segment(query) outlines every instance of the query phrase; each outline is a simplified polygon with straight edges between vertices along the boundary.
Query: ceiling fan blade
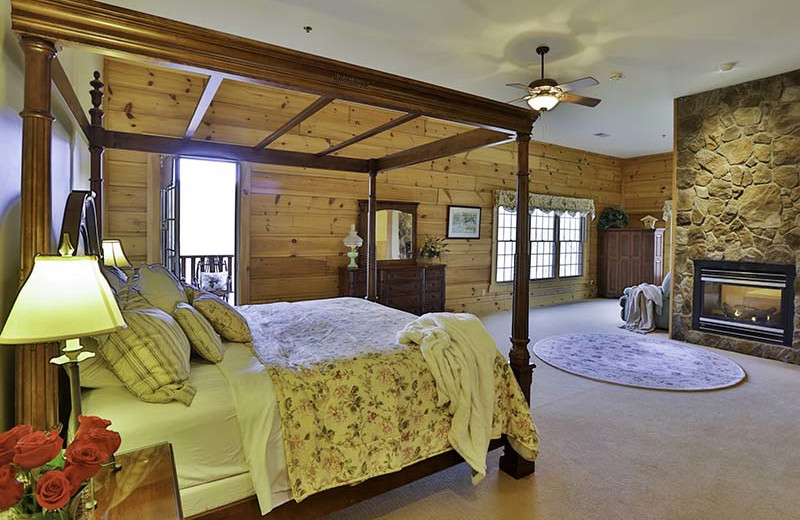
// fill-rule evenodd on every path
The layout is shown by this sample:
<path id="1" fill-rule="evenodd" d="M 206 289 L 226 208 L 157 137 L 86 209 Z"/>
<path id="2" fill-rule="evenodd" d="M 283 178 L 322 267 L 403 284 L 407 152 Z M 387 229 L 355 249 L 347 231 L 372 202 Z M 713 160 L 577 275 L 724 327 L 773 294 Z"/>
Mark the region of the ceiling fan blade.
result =
<path id="1" fill-rule="evenodd" d="M 509 104 L 518 102 L 522 101 L 526 101 L 533 96 L 528 95 L 526 96 L 525 96 L 508 101 L 505 103 L 509 103 Z"/>
<path id="2" fill-rule="evenodd" d="M 570 92 L 570 91 L 588 87 L 598 85 L 599 83 L 595 78 L 591 77 L 587 77 L 578 79 L 558 86 L 565 92 Z"/>
<path id="3" fill-rule="evenodd" d="M 529 86 L 524 84 L 518 83 L 511 83 L 505 85 L 509 87 L 517 88 L 528 91 L 529 90 L 530 90 Z"/>
<path id="4" fill-rule="evenodd" d="M 590 107 L 594 107 L 598 105 L 601 101 L 600 99 L 582 96 L 574 94 L 565 93 L 560 101 L 562 102 L 578 104 Z"/>

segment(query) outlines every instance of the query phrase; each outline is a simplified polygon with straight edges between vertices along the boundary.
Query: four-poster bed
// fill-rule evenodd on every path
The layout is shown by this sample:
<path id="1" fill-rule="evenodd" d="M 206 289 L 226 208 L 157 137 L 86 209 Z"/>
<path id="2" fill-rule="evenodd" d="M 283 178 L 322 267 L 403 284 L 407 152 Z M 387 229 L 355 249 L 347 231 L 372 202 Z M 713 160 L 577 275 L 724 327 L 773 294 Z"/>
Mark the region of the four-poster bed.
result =
<path id="1" fill-rule="evenodd" d="M 536 112 L 393 75 L 88 0 L 12 0 L 12 27 L 20 36 L 26 59 L 22 175 L 22 278 L 28 274 L 34 255 L 50 253 L 50 143 L 51 135 L 50 90 L 54 82 L 87 139 L 91 156 L 90 185 L 99 209 L 98 226 L 102 233 L 103 184 L 102 158 L 105 148 L 201 157 L 366 174 L 368 185 L 367 300 L 376 301 L 377 271 L 375 224 L 377 205 L 377 177 L 382 172 L 516 139 L 518 154 L 516 184 L 518 205 L 517 240 L 513 304 L 510 367 L 529 403 L 532 367 L 530 362 L 528 324 L 529 217 L 528 212 L 528 146 Z M 106 130 L 103 125 L 103 85 L 98 72 L 91 82 L 92 107 L 88 120 L 57 58 L 57 45 L 79 45 L 109 56 L 122 56 L 209 75 L 183 138 Z M 290 89 L 317 95 L 318 99 L 253 146 L 191 140 L 224 79 Z M 336 98 L 402 112 L 398 118 L 314 154 L 269 148 L 277 139 Z M 42 427 L 58 422 L 58 397 L 57 374 L 47 363 L 56 346 L 18 346 L 16 362 L 16 420 Z M 352 487 L 319 493 L 299 504 L 291 502 L 272 511 L 270 518 L 308 518 L 321 515 L 422 477 L 463 461 L 451 451 L 382 477 L 376 477 Z M 473 130 L 370 160 L 346 156 L 347 147 L 418 117 L 431 117 L 473 126 Z M 534 463 L 521 458 L 505 441 L 505 451 L 499 462 L 502 470 L 517 478 L 533 473 Z M 259 513 L 255 500 L 247 500 L 200 517 L 227 518 L 257 517 Z M 494 441 L 492 450 L 502 444 Z"/>

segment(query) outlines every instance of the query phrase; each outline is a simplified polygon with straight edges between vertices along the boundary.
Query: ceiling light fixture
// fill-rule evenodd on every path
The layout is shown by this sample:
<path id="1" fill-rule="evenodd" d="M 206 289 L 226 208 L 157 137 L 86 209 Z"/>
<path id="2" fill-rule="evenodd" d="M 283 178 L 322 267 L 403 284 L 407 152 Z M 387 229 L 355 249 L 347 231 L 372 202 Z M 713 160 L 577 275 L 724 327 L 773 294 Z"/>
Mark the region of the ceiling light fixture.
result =
<path id="1" fill-rule="evenodd" d="M 614 81 L 618 81 L 625 78 L 624 73 L 620 72 L 612 72 L 608 77 L 609 81 L 616 82 Z"/>
<path id="2" fill-rule="evenodd" d="M 739 63 L 735 61 L 730 61 L 732 62 L 728 62 L 721 64 L 718 69 L 722 72 L 727 72 L 733 69 Z"/>
<path id="3" fill-rule="evenodd" d="M 554 87 L 539 87 L 541 88 L 531 90 L 532 97 L 527 99 L 527 104 L 533 109 L 539 111 L 547 111 L 553 109 L 559 102 L 564 92 Z M 542 89 L 547 88 L 547 90 Z"/>

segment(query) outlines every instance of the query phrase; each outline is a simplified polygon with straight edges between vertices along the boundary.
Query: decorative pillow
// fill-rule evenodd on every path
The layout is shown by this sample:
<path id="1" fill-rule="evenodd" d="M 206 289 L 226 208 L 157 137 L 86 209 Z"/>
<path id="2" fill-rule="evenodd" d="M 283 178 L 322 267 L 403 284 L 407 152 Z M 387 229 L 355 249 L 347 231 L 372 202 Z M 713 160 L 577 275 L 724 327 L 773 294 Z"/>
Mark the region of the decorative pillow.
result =
<path id="1" fill-rule="evenodd" d="M 204 273 L 200 273 L 199 287 L 202 291 L 209 292 L 218 296 L 223 297 L 227 294 L 227 290 L 228 272 Z"/>
<path id="2" fill-rule="evenodd" d="M 158 264 L 142 266 L 138 270 L 138 289 L 142 296 L 155 307 L 171 314 L 178 302 L 187 303 L 187 298 L 181 282 L 163 266 Z"/>
<path id="3" fill-rule="evenodd" d="M 243 316 L 233 307 L 216 296 L 210 293 L 203 292 L 193 300 L 193 306 L 204 315 L 213 326 L 216 331 L 225 339 L 232 342 L 246 343 L 251 342 L 252 338 L 250 328 Z"/>
<path id="4" fill-rule="evenodd" d="M 97 353 L 98 349 L 98 342 L 95 338 L 89 337 L 85 337 L 80 340 L 84 350 L 94 352 L 96 356 L 79 363 L 80 383 L 83 388 L 125 387 L 124 383 L 113 373 L 105 360 Z M 104 335 L 101 339 L 105 340 L 108 335 Z"/>
<path id="5" fill-rule="evenodd" d="M 187 382 L 190 371 L 190 355 L 191 349 L 188 339 L 180 327 L 170 315 L 158 309 L 143 310 L 123 311 L 123 317 L 128 327 L 109 335 L 107 339 L 100 347 L 100 353 L 115 374 L 124 382 L 125 386 L 141 400 L 146 402 L 163 403 L 175 400 L 189 406 L 196 392 L 195 388 Z"/>
<path id="6" fill-rule="evenodd" d="M 194 351 L 203 358 L 214 363 L 222 362 L 224 350 L 221 338 L 214 329 L 210 322 L 196 309 L 192 306 L 182 302 L 178 304 L 173 312 L 173 316 L 185 333 Z"/>
<path id="7" fill-rule="evenodd" d="M 141 293 L 129 284 L 128 284 L 116 292 L 117 303 L 122 311 L 131 310 L 145 310 L 155 308 L 152 304 L 141 295 Z"/>
<path id="8" fill-rule="evenodd" d="M 182 285 L 187 298 L 189 304 L 192 304 L 193 300 L 202 292 L 199 288 L 194 285 L 183 282 Z"/>
<path id="9" fill-rule="evenodd" d="M 103 265 L 101 270 L 104 276 L 113 290 L 116 292 L 123 288 L 128 283 L 128 277 L 122 270 L 115 266 L 109 266 Z"/>

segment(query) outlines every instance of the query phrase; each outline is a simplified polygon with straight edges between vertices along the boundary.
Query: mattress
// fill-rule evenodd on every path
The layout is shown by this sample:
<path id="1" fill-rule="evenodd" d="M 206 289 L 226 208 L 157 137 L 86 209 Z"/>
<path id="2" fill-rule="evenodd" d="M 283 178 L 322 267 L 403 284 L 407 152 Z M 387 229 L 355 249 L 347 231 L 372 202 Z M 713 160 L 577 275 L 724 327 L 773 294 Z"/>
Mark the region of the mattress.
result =
<path id="1" fill-rule="evenodd" d="M 237 371 L 248 366 L 247 359 L 251 357 L 248 346 L 227 342 L 225 358 L 219 366 L 207 363 L 192 362 L 190 381 L 198 391 L 190 407 L 177 402 L 162 404 L 144 403 L 123 387 L 84 389 L 82 394 L 83 414 L 102 416 L 112 421 L 112 429 L 120 432 L 122 439 L 121 451 L 126 451 L 166 441 L 172 443 L 184 512 L 186 517 L 254 495 L 253 485 L 245 455 L 237 412 L 227 379 L 223 372 L 223 364 L 229 377 L 237 377 Z M 277 432 L 277 437 L 271 436 L 271 441 L 264 451 L 276 477 L 271 479 L 273 500 L 273 507 L 288 500 L 290 496 L 282 448 L 279 455 L 269 456 L 272 446 L 282 446 L 279 421 L 272 429 Z M 274 397 L 265 396 L 268 402 L 274 403 Z"/>

